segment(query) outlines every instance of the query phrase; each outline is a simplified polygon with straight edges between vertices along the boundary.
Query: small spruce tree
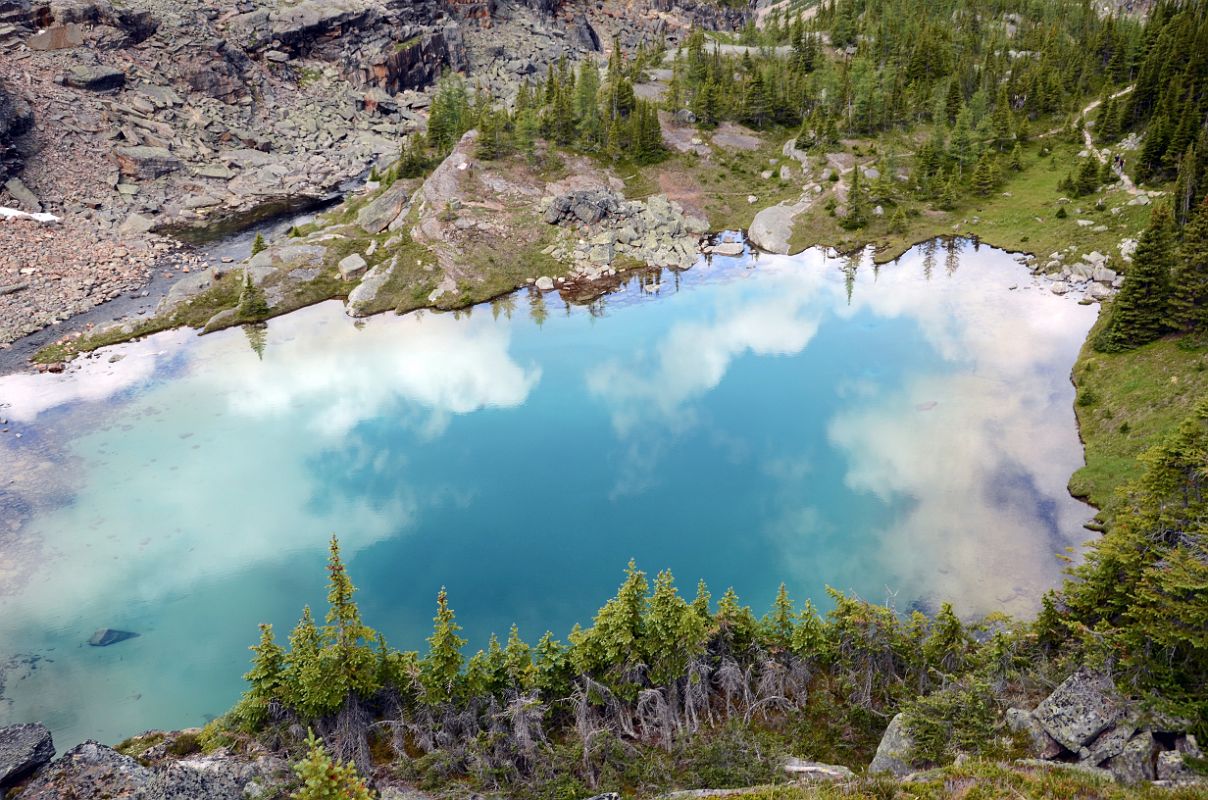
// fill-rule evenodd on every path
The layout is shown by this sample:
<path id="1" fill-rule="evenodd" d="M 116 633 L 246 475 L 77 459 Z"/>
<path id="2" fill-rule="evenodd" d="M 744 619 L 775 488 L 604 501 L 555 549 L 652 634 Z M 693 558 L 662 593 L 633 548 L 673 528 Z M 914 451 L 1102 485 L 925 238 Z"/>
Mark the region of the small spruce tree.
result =
<path id="1" fill-rule="evenodd" d="M 322 743 L 311 729 L 306 740 L 308 751 L 306 757 L 293 768 L 303 785 L 291 796 L 294 800 L 372 800 L 373 796 L 364 781 L 351 763 L 340 764 L 331 757 Z"/>

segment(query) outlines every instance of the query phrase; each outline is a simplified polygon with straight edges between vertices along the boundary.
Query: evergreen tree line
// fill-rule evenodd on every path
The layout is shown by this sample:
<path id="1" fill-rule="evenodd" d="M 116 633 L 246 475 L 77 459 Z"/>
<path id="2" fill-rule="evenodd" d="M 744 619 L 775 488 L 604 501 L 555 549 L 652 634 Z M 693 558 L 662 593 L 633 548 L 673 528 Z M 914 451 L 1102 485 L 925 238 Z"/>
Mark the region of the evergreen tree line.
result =
<path id="1" fill-rule="evenodd" d="M 635 97 L 632 77 L 650 57 L 644 50 L 628 60 L 615 44 L 604 75 L 592 60 L 586 58 L 575 68 L 564 58 L 548 66 L 545 77 L 535 83 L 523 82 L 510 109 L 506 109 L 480 89 L 471 96 L 462 77 L 453 75 L 441 79 L 431 106 L 427 130 L 424 138 L 412 137 L 405 143 L 398 169 L 398 177 L 418 177 L 449 152 L 466 131 L 478 128 L 477 156 L 491 161 L 516 152 L 532 157 L 541 141 L 609 158 L 613 161 L 630 160 L 640 164 L 656 163 L 666 156 L 655 104 Z"/>
<path id="2" fill-rule="evenodd" d="M 1101 352 L 1118 352 L 1131 349 L 1153 341 L 1168 333 L 1203 335 L 1208 332 L 1208 198 L 1193 210 L 1188 223 L 1180 229 L 1168 202 L 1156 206 L 1140 239 L 1120 291 L 1105 311 L 1105 319 L 1093 340 L 1094 347 Z"/>
<path id="3" fill-rule="evenodd" d="M 1191 211 L 1208 192 L 1208 21 L 1208 3 L 1202 0 L 1163 0 L 1155 5 L 1147 20 L 1137 52 L 1135 89 L 1101 110 L 1101 133 L 1109 141 L 1129 131 L 1145 131 L 1145 139 L 1135 166 L 1136 180 L 1160 182 L 1177 178 L 1179 184 L 1174 211 L 1176 221 L 1183 225 Z"/>
<path id="4" fill-rule="evenodd" d="M 994 752 L 1001 694 L 1010 685 L 1087 663 L 1111 669 L 1128 692 L 1141 695 L 1157 709 L 1189 718 L 1202 732 L 1208 725 L 1208 568 L 1208 496 L 1208 406 L 1206 401 L 1177 430 L 1143 456 L 1146 473 L 1124 491 L 1126 499 L 1108 530 L 1060 591 L 1048 593 L 1034 622 L 1019 625 L 998 614 L 972 625 L 963 623 L 947 603 L 930 619 L 916 610 L 908 615 L 831 590 L 829 612 L 795 604 L 782 584 L 770 611 L 758 618 L 730 588 L 715 602 L 702 581 L 691 598 L 681 595 L 667 570 L 650 579 L 631 562 L 616 594 L 596 613 L 591 627 L 574 626 L 564 644 L 548 632 L 530 646 L 513 626 L 504 644 L 492 636 L 486 649 L 464 659 L 465 640 L 442 588 L 427 653 L 395 651 L 362 622 L 336 539 L 330 543 L 328 611 L 321 627 L 306 608 L 285 649 L 264 625 L 244 697 L 233 711 L 206 729 L 211 742 L 250 734 L 273 746 L 296 746 L 300 730 L 317 730 L 339 762 L 352 761 L 366 775 L 371 768 L 370 740 L 388 747 L 419 778 L 433 785 L 469 778 L 486 788 L 555 785 L 574 792 L 614 779 L 635 763 L 658 763 L 659 752 L 688 760 L 703 741 L 707 760 L 727 760 L 726 743 L 765 748 L 763 755 L 746 753 L 752 764 L 770 762 L 776 734 L 785 748 L 804 739 L 856 746 L 873 742 L 888 715 L 903 709 L 916 740 L 916 756 L 940 764 L 959 752 Z M 315 738 L 305 767 L 313 773 L 337 768 Z M 710 780 L 753 780 L 745 773 L 710 773 Z M 338 780 L 355 784 L 354 775 L 344 770 Z"/>

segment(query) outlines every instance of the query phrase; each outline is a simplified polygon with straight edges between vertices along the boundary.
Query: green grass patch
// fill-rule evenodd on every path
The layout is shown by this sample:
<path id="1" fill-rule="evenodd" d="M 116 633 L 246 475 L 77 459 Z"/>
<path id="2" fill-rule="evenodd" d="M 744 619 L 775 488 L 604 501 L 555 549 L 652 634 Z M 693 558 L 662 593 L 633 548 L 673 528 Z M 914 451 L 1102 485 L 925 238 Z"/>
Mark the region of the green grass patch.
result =
<path id="1" fill-rule="evenodd" d="M 884 217 L 872 217 L 868 227 L 848 232 L 826 208 L 825 196 L 797 219 L 790 241 L 790 250 L 795 253 L 815 245 L 830 245 L 846 253 L 871 242 L 877 249 L 876 260 L 882 263 L 892 260 L 919 242 L 943 235 L 976 236 L 988 244 L 1011 251 L 1035 253 L 1040 259 L 1072 246 L 1078 254 L 1097 250 L 1110 256 L 1118 255 L 1117 246 L 1122 239 L 1139 235 L 1149 217 L 1150 207 L 1127 205 L 1132 196 L 1116 188 L 1087 197 L 1060 202 L 1064 195 L 1057 186 L 1077 160 L 1077 146 L 1046 140 L 1028 145 L 1023 156 L 1024 169 L 1017 173 L 1006 172 L 1006 181 L 989 197 L 963 196 L 952 211 L 935 209 L 933 202 L 913 198 L 904 189 L 898 202 L 908 210 L 904 231 L 890 231 L 893 207 L 886 205 Z M 1051 156 L 1039 155 L 1044 144 L 1055 148 Z M 1102 197 L 1107 209 L 1096 211 L 1095 204 Z M 1059 218 L 1057 212 L 1064 207 L 1066 218 Z M 1079 224 L 1079 220 L 1090 220 L 1091 225 Z"/>
<path id="2" fill-rule="evenodd" d="M 1136 458 L 1185 419 L 1197 401 L 1208 395 L 1208 343 L 1168 338 L 1131 351 L 1109 354 L 1095 352 L 1089 344 L 1104 319 L 1103 315 L 1092 330 L 1073 370 L 1073 379 L 1078 391 L 1075 408 L 1086 453 L 1086 465 L 1075 473 L 1070 480 L 1070 492 L 1109 512 L 1116 501 L 1115 489 L 1140 475 L 1142 469 Z"/>

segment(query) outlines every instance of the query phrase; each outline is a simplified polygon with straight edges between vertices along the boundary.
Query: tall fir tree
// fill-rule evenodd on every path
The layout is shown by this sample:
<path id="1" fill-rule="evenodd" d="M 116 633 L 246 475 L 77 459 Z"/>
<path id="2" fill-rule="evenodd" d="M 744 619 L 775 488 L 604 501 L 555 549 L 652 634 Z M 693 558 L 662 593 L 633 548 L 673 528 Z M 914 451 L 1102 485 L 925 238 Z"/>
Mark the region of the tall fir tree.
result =
<path id="1" fill-rule="evenodd" d="M 1202 333 L 1208 332 L 1208 199 L 1195 208 L 1183 232 L 1183 239 L 1172 275 L 1169 320 L 1171 327 L 1178 331 Z"/>
<path id="2" fill-rule="evenodd" d="M 441 587 L 437 600 L 437 613 L 435 617 L 433 634 L 429 639 L 429 652 L 422 664 L 421 679 L 430 702 L 434 704 L 451 701 L 456 695 L 456 685 L 463 661 L 462 650 L 467 641 L 457 634 L 462 628 L 456 623 L 454 611 L 449 607 L 446 589 Z"/>
<path id="3" fill-rule="evenodd" d="M 1119 293 L 1111 305 L 1108 320 L 1095 339 L 1095 348 L 1104 352 L 1116 352 L 1131 349 L 1155 340 L 1165 331 L 1168 314 L 1170 273 L 1174 256 L 1174 224 L 1169 206 L 1164 203 L 1154 209 L 1148 226 L 1141 236 L 1131 264 Z"/>

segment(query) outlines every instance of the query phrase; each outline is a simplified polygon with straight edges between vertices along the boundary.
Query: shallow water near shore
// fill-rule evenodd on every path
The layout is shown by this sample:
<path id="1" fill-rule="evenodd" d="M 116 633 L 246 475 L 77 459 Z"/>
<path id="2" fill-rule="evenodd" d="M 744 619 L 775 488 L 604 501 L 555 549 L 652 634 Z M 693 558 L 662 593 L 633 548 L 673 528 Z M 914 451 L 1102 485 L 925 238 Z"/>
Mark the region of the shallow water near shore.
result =
<path id="1" fill-rule="evenodd" d="M 101 352 L 64 374 L 0 377 L 0 506 L 0 657 L 4 682 L 0 722 L 44 720 L 61 750 L 88 737 L 112 743 L 148 728 L 200 725 L 238 699 L 258 621 L 273 622 L 282 642 L 306 602 L 322 613 L 327 538 L 339 533 L 365 618 L 398 647 L 424 649 L 439 587 L 445 585 L 473 650 L 515 622 L 530 642 L 550 628 L 562 639 L 575 621 L 585 623 L 615 589 L 631 556 L 648 572 L 670 567 L 687 594 L 704 577 L 717 597 L 729 584 L 761 615 L 783 580 L 795 599 L 826 606 L 826 585 L 908 609 L 951 600 L 961 613 L 1030 612 L 1061 575 L 1058 553 L 1085 540 L 1090 509 L 1068 496 L 1065 482 L 1082 461 L 1068 373 L 1098 309 L 1050 294 L 1008 253 L 961 241 L 926 244 L 881 267 L 812 250 L 795 257 L 716 258 L 682 273 L 637 279 L 587 308 L 524 292 L 467 313 L 388 315 L 354 323 L 334 301 L 273 320 L 265 331 L 169 332 Z M 85 642 L 101 626 L 135 631 L 141 636 L 100 649 Z"/>

